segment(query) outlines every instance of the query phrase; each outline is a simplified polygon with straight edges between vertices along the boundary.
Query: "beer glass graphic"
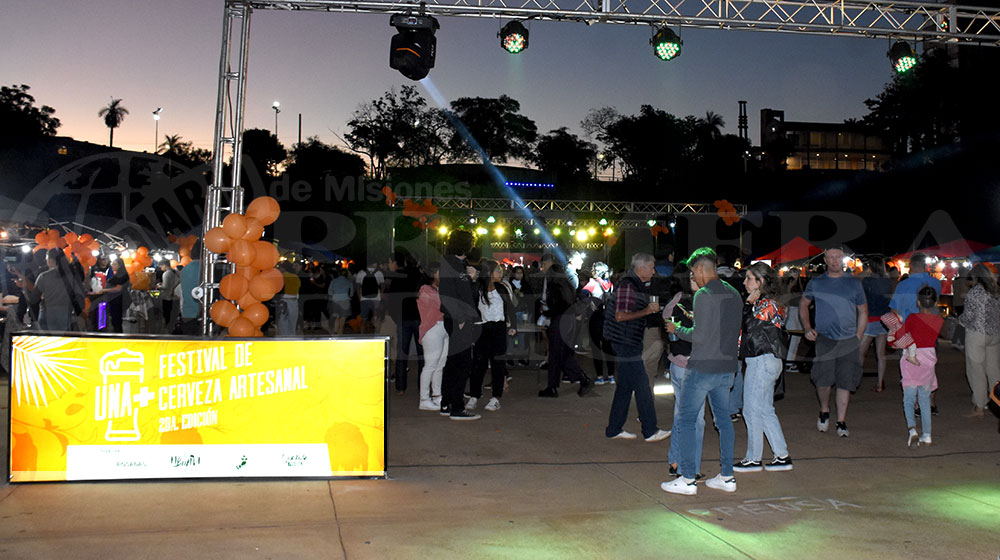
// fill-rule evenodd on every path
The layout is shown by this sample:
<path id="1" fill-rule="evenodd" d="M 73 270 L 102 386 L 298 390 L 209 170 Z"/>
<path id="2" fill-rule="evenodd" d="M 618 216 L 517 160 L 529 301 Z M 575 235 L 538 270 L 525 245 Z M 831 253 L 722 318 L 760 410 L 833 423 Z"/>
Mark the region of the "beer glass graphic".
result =
<path id="1" fill-rule="evenodd" d="M 117 411 L 121 409 L 118 402 L 112 402 L 112 395 L 119 395 L 122 399 L 131 398 L 130 393 L 123 392 L 119 383 L 130 383 L 137 380 L 136 387 L 144 381 L 144 354 L 126 349 L 121 349 L 105 354 L 100 360 L 100 371 L 102 375 L 104 386 L 98 390 L 104 390 L 104 409 L 107 413 L 108 421 L 105 437 L 105 441 L 137 441 L 142 437 L 138 427 L 139 407 L 129 406 L 132 412 L 130 416 L 118 417 Z M 117 385 L 114 391 L 110 389 L 111 384 Z M 111 415 L 112 410 L 116 411 L 115 415 Z M 99 398 L 97 407 L 101 405 Z"/>

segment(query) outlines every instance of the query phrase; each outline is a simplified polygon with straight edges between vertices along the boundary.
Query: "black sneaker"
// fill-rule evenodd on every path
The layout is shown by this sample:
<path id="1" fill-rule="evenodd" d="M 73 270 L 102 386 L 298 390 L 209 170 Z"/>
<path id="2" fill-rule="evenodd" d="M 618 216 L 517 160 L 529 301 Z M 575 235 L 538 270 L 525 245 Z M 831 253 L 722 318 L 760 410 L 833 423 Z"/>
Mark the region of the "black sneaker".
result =
<path id="1" fill-rule="evenodd" d="M 849 436 L 849 431 L 847 427 L 845 422 L 837 422 L 836 427 L 837 436 L 845 438 Z"/>
<path id="2" fill-rule="evenodd" d="M 932 416 L 937 416 L 939 415 L 939 411 L 937 406 L 936 405 L 932 405 L 931 408 L 931 412 Z"/>
<path id="3" fill-rule="evenodd" d="M 670 464 L 669 469 L 669 473 L 672 477 L 678 475 L 678 467 Z"/>
<path id="4" fill-rule="evenodd" d="M 754 461 L 743 459 L 739 462 L 734 464 L 733 471 L 743 473 L 754 472 L 759 472 L 763 470 L 762 463 L 759 461 Z"/>
<path id="5" fill-rule="evenodd" d="M 768 464 L 764 465 L 764 469 L 767 471 L 785 471 L 792 470 L 793 467 L 791 457 L 786 455 L 785 457 L 776 457 Z"/>
<path id="6" fill-rule="evenodd" d="M 440 408 L 439 414 L 442 416 L 450 416 L 450 406 L 448 405 L 442 405 Z"/>
<path id="7" fill-rule="evenodd" d="M 471 413 L 464 410 L 460 410 L 451 414 L 450 417 L 451 420 L 467 421 L 472 420 L 477 420 L 482 417 L 478 414 Z"/>
<path id="8" fill-rule="evenodd" d="M 583 397 L 589 393 L 594 389 L 594 384 L 589 378 L 585 377 L 580 381 L 580 387 L 578 391 L 578 396 Z"/>
<path id="9" fill-rule="evenodd" d="M 538 392 L 538 397 L 554 398 L 558 397 L 558 389 L 554 388 L 547 388 Z"/>
<path id="10" fill-rule="evenodd" d="M 743 418 L 743 416 L 741 410 L 731 414 L 731 419 L 733 423 L 736 423 Z"/>

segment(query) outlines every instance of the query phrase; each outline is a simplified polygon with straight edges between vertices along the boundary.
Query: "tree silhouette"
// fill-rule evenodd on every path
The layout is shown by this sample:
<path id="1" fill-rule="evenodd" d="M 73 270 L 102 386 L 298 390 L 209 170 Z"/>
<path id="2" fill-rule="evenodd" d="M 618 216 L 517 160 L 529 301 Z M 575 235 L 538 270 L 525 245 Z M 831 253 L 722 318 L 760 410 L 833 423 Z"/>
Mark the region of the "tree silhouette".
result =
<path id="1" fill-rule="evenodd" d="M 596 150 L 594 145 L 584 141 L 567 131 L 566 126 L 552 131 L 539 139 L 536 150 L 530 159 L 543 170 L 554 175 L 560 184 L 569 183 L 574 183 L 588 179 L 590 175 L 590 169 L 596 157 Z"/>
<path id="2" fill-rule="evenodd" d="M 127 109 L 120 105 L 122 100 L 112 98 L 108 106 L 99 109 L 98 116 L 103 118 L 105 124 L 109 129 L 110 133 L 109 138 L 109 147 L 113 147 L 113 135 L 114 129 L 119 127 L 123 121 L 125 116 L 130 113 Z"/>
<path id="3" fill-rule="evenodd" d="M 278 175 L 278 166 L 286 160 L 288 155 L 284 147 L 270 130 L 263 129 L 248 129 L 243 132 L 242 145 L 242 152 L 243 156 L 242 167 L 255 166 L 260 176 L 265 177 L 274 177 Z"/>
<path id="4" fill-rule="evenodd" d="M 44 105 L 40 108 L 34 106 L 34 98 L 28 92 L 29 86 L 23 84 L 10 87 L 0 87 L 0 135 L 10 137 L 54 136 L 60 124 L 59 119 L 52 116 L 56 111 L 52 107 Z"/>
<path id="5" fill-rule="evenodd" d="M 697 120 L 693 117 L 680 119 L 671 114 L 648 105 L 642 105 L 639 115 L 623 116 L 606 127 L 606 141 L 608 148 L 621 162 L 624 178 L 648 186 L 664 185 L 672 174 L 683 173 L 691 165 L 693 148 L 696 144 L 692 128 Z"/>
<path id="6" fill-rule="evenodd" d="M 725 126 L 725 122 L 722 116 L 712 111 L 707 111 L 704 119 L 702 119 L 700 124 L 703 126 L 705 131 L 710 138 L 719 138 L 721 135 L 721 131 Z"/>
<path id="7" fill-rule="evenodd" d="M 165 135 L 165 141 L 158 146 L 157 154 L 167 158 L 172 162 L 176 162 L 190 168 L 209 163 L 212 158 L 212 153 L 208 150 L 194 148 L 192 143 L 188 141 L 182 141 L 181 135 Z"/>
<path id="8" fill-rule="evenodd" d="M 537 137 L 537 125 L 529 118 L 520 114 L 520 103 L 509 96 L 502 95 L 498 98 L 463 97 L 451 102 L 451 108 L 454 115 L 462 124 L 465 130 L 457 126 L 449 141 L 453 160 L 466 161 L 482 158 L 488 161 L 504 163 L 510 158 L 526 158 L 530 156 Z M 479 153 L 472 142 L 476 142 L 482 151 Z"/>
<path id="9" fill-rule="evenodd" d="M 365 162 L 360 156 L 346 152 L 334 146 L 327 145 L 315 137 L 309 137 L 305 143 L 296 144 L 291 153 L 289 163 L 286 169 L 286 173 L 295 180 L 303 180 L 315 185 L 324 185 L 327 177 L 345 178 L 363 176 L 365 169 Z"/>

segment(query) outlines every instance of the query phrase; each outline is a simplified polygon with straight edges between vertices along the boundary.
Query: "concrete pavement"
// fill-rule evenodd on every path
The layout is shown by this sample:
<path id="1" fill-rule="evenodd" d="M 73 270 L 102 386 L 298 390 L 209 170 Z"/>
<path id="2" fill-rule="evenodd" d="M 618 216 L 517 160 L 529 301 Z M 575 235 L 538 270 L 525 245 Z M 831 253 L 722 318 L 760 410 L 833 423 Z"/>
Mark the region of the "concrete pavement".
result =
<path id="1" fill-rule="evenodd" d="M 971 408 L 962 355 L 942 342 L 933 446 L 907 449 L 897 363 L 890 362 L 885 393 L 872 393 L 873 378 L 867 376 L 850 403 L 848 439 L 816 431 L 817 403 L 807 375 L 786 373 L 786 398 L 776 405 L 795 465 L 793 471 L 737 474 L 738 492 L 729 495 L 700 485 L 696 497 L 661 492 L 659 483 L 668 479 L 666 457 L 669 442 L 607 440 L 603 434 L 614 386 L 597 387 L 594 397 L 579 398 L 568 384 L 559 399 L 536 398 L 546 372 L 518 368 L 499 412 L 484 412 L 482 421 L 458 422 L 418 409 L 415 391 L 390 398 L 388 480 L 250 480 L 30 484 L 0 485 L 0 559 L 30 558 L 277 558 L 470 558 L 760 558 L 794 559 L 997 558 L 1000 553 L 1000 436 L 997 417 L 965 418 Z M 706 433 L 702 471 L 711 477 L 718 472 L 718 439 L 710 427 Z M 671 427 L 672 395 L 656 397 L 661 428 Z M 745 449 L 745 426 L 737 424 L 736 457 Z M 6 434 L 7 382 L 0 397 Z"/>

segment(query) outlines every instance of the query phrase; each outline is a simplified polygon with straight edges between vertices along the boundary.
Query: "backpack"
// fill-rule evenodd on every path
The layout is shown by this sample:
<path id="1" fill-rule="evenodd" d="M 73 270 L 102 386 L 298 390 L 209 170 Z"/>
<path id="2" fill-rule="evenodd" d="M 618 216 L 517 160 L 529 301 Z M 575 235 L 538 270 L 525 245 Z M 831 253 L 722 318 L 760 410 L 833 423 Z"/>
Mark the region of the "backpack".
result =
<path id="1" fill-rule="evenodd" d="M 380 291 L 379 283 L 374 273 L 366 272 L 361 284 L 360 291 L 361 298 L 378 298 Z"/>

